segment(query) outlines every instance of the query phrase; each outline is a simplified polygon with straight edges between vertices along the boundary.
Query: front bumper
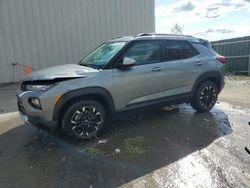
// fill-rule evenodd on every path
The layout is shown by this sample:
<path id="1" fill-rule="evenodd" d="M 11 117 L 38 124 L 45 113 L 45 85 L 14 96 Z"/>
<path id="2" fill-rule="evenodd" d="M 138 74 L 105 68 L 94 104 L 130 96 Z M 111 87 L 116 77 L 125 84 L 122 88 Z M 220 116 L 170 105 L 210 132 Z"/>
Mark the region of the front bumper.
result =
<path id="1" fill-rule="evenodd" d="M 24 91 L 18 90 L 17 93 L 17 103 L 20 117 L 25 123 L 30 124 L 37 126 L 41 126 L 45 127 L 56 128 L 58 123 L 58 121 L 53 120 L 50 115 L 46 115 L 54 109 L 52 109 L 46 108 L 46 105 L 42 106 L 45 108 L 39 109 L 35 108 L 29 103 L 29 99 L 32 97 L 36 97 L 40 99 L 41 98 L 43 93 L 39 91 Z"/>
<path id="2" fill-rule="evenodd" d="M 57 123 L 59 122 L 55 121 L 46 121 L 43 119 L 39 117 L 30 116 L 26 115 L 19 111 L 19 115 L 21 120 L 27 124 L 32 125 L 39 127 L 47 127 L 53 129 L 55 129 L 56 128 L 58 124 Z"/>

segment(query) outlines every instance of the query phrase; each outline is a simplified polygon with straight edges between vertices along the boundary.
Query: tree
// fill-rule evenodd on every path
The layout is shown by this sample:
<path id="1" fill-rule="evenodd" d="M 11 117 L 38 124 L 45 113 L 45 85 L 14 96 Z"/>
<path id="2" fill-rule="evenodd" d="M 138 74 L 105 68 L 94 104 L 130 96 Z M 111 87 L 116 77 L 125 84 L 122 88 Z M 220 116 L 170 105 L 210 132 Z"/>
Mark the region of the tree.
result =
<path id="1" fill-rule="evenodd" d="M 172 29 L 171 27 L 171 33 L 174 34 L 183 34 L 183 30 L 184 26 L 180 26 L 177 22 L 173 27 Z"/>

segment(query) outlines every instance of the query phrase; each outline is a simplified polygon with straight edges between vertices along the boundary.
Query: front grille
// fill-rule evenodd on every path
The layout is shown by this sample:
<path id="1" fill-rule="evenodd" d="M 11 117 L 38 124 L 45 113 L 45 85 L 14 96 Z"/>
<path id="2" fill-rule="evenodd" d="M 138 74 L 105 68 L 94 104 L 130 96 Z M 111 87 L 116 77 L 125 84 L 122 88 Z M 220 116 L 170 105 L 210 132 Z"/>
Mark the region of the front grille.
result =
<path id="1" fill-rule="evenodd" d="M 23 105 L 20 99 L 18 97 L 17 102 L 18 106 L 18 110 L 24 114 L 25 114 L 25 110 Z"/>

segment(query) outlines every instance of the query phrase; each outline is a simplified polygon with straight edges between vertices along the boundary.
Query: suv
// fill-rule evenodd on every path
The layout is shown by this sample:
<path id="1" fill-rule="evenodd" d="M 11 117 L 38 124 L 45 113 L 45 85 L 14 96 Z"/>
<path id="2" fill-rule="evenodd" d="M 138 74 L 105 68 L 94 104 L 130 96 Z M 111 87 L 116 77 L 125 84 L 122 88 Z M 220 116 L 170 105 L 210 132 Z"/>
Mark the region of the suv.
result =
<path id="1" fill-rule="evenodd" d="M 155 104 L 166 105 L 185 103 L 190 103 L 193 108 L 199 112 L 207 112 L 215 105 L 218 95 L 224 85 L 224 66 L 226 62 L 225 57 L 219 55 L 212 49 L 207 41 L 190 36 L 161 34 L 141 34 L 133 37 L 122 37 L 106 42 L 97 48 L 77 64 L 70 64 L 57 66 L 41 70 L 33 73 L 23 78 L 20 83 L 20 87 L 17 92 L 18 103 L 21 119 L 28 123 L 36 125 L 42 124 L 53 129 L 60 126 L 67 135 L 82 139 L 88 139 L 97 135 L 97 134 L 109 119 L 117 112 Z"/>

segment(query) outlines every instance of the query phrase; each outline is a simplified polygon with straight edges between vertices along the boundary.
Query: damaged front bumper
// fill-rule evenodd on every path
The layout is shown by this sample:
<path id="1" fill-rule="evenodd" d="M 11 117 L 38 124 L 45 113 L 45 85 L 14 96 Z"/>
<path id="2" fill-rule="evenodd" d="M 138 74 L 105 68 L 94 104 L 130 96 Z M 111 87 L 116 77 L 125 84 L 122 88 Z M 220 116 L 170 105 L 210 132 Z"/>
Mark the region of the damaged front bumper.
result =
<path id="1" fill-rule="evenodd" d="M 39 117 L 30 116 L 26 115 L 19 111 L 19 115 L 21 120 L 25 123 L 31 125 L 33 125 L 39 127 L 47 127 L 51 129 L 56 129 L 56 128 L 58 124 L 58 122 L 56 121 L 46 121 L 43 119 Z"/>
<path id="2" fill-rule="evenodd" d="M 58 123 L 58 121 L 52 120 L 47 120 L 46 117 L 48 118 L 44 112 L 45 109 L 39 109 L 35 108 L 30 104 L 29 99 L 33 97 L 41 98 L 39 97 L 43 94 L 40 92 L 23 92 L 20 90 L 18 90 L 17 95 L 17 102 L 19 113 L 20 119 L 27 124 L 32 125 L 43 127 L 48 127 L 52 129 L 54 129 L 57 127 Z"/>

